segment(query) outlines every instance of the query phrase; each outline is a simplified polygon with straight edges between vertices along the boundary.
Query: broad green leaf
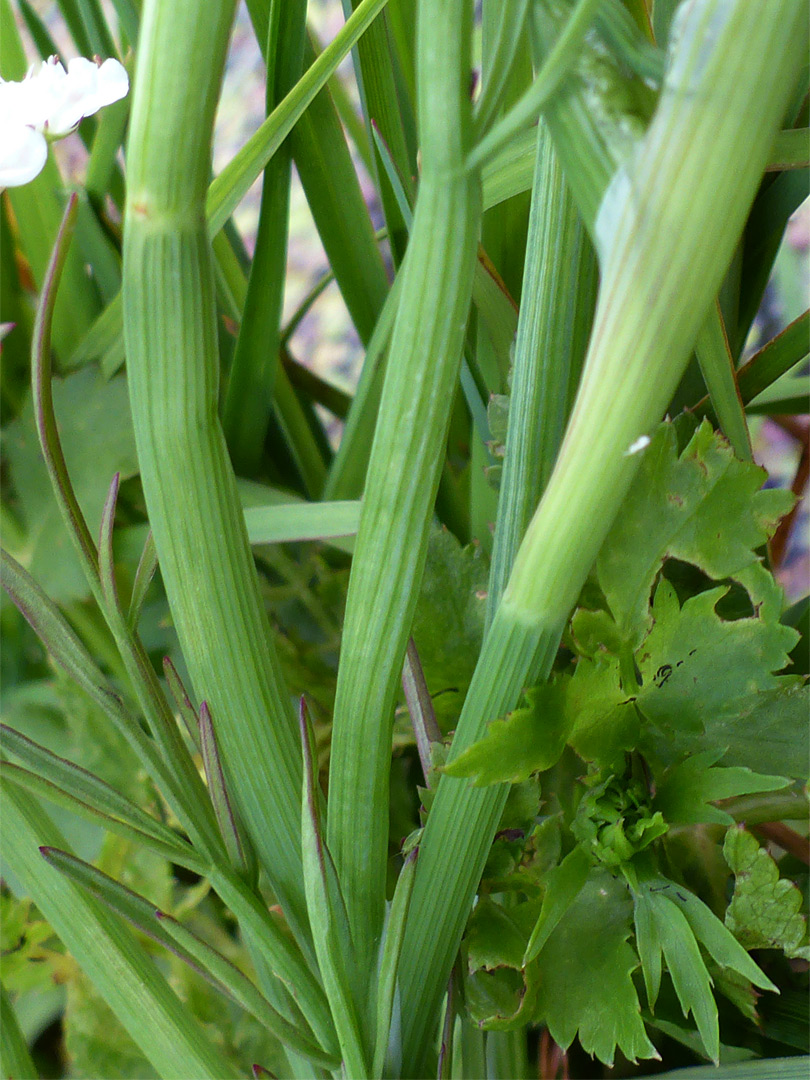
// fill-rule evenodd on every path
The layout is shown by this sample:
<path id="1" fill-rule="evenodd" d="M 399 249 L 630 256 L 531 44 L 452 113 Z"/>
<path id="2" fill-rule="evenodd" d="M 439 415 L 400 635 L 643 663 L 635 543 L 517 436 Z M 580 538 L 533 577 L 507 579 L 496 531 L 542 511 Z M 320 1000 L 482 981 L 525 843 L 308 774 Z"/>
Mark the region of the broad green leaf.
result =
<path id="1" fill-rule="evenodd" d="M 434 701 L 434 707 L 441 726 L 445 727 L 457 717 L 479 653 L 483 634 L 488 574 L 483 555 L 478 547 L 462 548 L 459 542 L 446 528 L 434 528 L 431 532 L 421 589 L 411 633 L 418 650 L 427 684 Z"/>
<path id="2" fill-rule="evenodd" d="M 801 912 L 802 898 L 800 890 L 788 879 L 780 877 L 777 865 L 765 849 L 760 848 L 757 839 L 740 826 L 729 829 L 725 837 L 723 853 L 735 876 L 734 892 L 725 917 L 726 925 L 746 948 L 777 948 L 783 950 L 786 956 L 810 959 L 810 947 L 807 943 L 807 921 Z"/>
<path id="3" fill-rule="evenodd" d="M 471 916 L 462 952 L 466 959 L 465 998 L 471 1019 L 481 1028 L 496 1031 L 521 1030 L 533 1020 L 538 981 L 536 964 L 524 966 L 523 957 L 528 936 L 537 917 L 539 902 L 534 900 L 500 904 L 483 897 Z"/>
<path id="4" fill-rule="evenodd" d="M 612 1065 L 617 1047 L 629 1059 L 657 1057 L 657 1053 L 645 1033 L 632 974 L 638 964 L 637 956 L 627 940 L 631 932 L 631 906 L 625 885 L 605 872 L 593 875 L 550 936 L 538 958 L 540 969 L 537 1018 L 546 1024 L 554 1041 L 566 1050 L 577 1034 L 583 1049 Z"/>
<path id="5" fill-rule="evenodd" d="M 529 962 L 537 956 L 560 921 L 574 902 L 585 885 L 591 866 L 591 860 L 581 846 L 577 845 L 558 866 L 551 870 L 545 879 L 546 890 L 538 919 L 533 929 L 525 950 L 525 962 Z"/>
<path id="6" fill-rule="evenodd" d="M 806 757 L 801 751 L 807 727 L 799 724 L 793 729 L 791 753 L 774 767 L 772 754 L 750 739 L 752 731 L 757 731 L 759 706 L 770 703 L 762 695 L 795 687 L 796 677 L 774 675 L 789 664 L 789 653 L 796 640 L 796 631 L 760 616 L 724 621 L 717 615 L 716 606 L 728 590 L 723 587 L 694 595 L 680 607 L 673 586 L 663 579 L 657 588 L 652 609 L 654 627 L 635 656 L 642 682 L 635 703 L 648 722 L 643 729 L 642 743 L 667 765 L 695 749 L 695 737 L 701 737 L 702 749 L 732 750 L 723 764 L 766 766 L 776 774 L 792 775 Z"/>
<path id="7" fill-rule="evenodd" d="M 117 471 L 123 480 L 138 472 L 125 379 L 118 378 L 105 383 L 94 370 L 89 368 L 53 383 L 54 406 L 60 426 L 61 443 L 75 492 L 92 534 L 97 532 L 110 479 Z M 32 405 L 30 399 L 21 415 L 9 426 L 4 438 L 4 448 L 9 462 L 11 479 L 19 501 L 20 512 L 27 529 L 25 549 L 14 553 L 53 600 L 62 602 L 85 597 L 88 591 L 87 583 L 62 520 L 41 455 L 35 427 Z"/>
<path id="8" fill-rule="evenodd" d="M 790 784 L 785 777 L 761 775 L 743 767 L 713 767 L 722 754 L 722 750 L 707 750 L 689 757 L 666 772 L 657 789 L 654 805 L 670 823 L 685 824 L 706 823 L 733 824 L 734 820 L 727 812 L 708 804 L 730 797 L 782 789 Z"/>
<path id="9" fill-rule="evenodd" d="M 486 1030 L 522 1030 L 530 1019 L 536 995 L 536 985 L 531 986 L 528 993 L 525 981 L 520 972 L 511 967 L 500 967 L 491 971 L 481 968 L 467 975 L 464 984 L 465 1002 L 470 1018 L 478 1028 Z"/>
<path id="10" fill-rule="evenodd" d="M 774 489 L 760 490 L 766 477 L 764 469 L 737 460 L 728 444 L 704 421 L 681 454 L 677 456 L 675 427 L 665 423 L 656 430 L 642 457 L 638 472 L 597 559 L 597 577 L 616 622 L 628 640 L 636 645 L 649 624 L 648 602 L 653 581 L 665 558 L 676 558 L 697 566 L 715 580 L 727 579 L 757 561 L 756 549 L 764 544 L 792 503 L 791 494 Z"/>
<path id="11" fill-rule="evenodd" d="M 580 660 L 573 676 L 567 684 L 565 708 L 570 714 L 571 732 L 569 742 L 575 751 L 586 760 L 621 768 L 624 760 L 624 752 L 638 744 L 639 718 L 632 695 L 623 689 L 618 661 L 608 657 L 600 657 L 593 661 Z"/>
<path id="12" fill-rule="evenodd" d="M 524 954 L 526 947 L 526 935 L 522 926 L 517 923 L 513 915 L 513 909 L 508 909 L 484 896 L 476 906 L 470 919 L 465 936 L 468 968 L 471 972 L 481 968 L 488 971 L 501 967 L 509 967 L 519 970 L 524 966 Z M 531 906 L 536 912 L 536 903 Z"/>
<path id="13" fill-rule="evenodd" d="M 505 719 L 492 721 L 484 738 L 467 749 L 443 770 L 449 775 L 456 777 L 474 777 L 476 787 L 506 781 L 516 784 L 527 779 L 532 773 L 541 772 L 553 766 L 560 757 L 571 729 L 573 714 L 565 706 L 565 695 L 569 682 L 560 680 L 528 690 L 526 696 L 527 704 L 509 714 Z"/>

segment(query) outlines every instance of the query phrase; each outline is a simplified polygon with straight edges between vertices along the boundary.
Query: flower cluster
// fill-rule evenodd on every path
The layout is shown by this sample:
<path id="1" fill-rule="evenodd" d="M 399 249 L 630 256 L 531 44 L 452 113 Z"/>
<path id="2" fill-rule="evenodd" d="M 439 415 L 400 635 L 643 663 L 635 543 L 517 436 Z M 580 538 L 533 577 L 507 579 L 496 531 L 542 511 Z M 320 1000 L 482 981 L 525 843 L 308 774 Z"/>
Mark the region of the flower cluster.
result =
<path id="1" fill-rule="evenodd" d="M 82 119 L 95 113 L 101 108 L 124 97 L 130 88 L 127 72 L 117 60 L 96 61 L 80 57 L 70 60 L 66 69 L 56 57 L 51 57 L 36 69 L 32 66 L 24 79 L 20 82 L 0 80 L 0 188 L 22 185 L 34 179 L 44 166 L 47 156 L 47 140 L 63 137 L 73 131 Z"/>

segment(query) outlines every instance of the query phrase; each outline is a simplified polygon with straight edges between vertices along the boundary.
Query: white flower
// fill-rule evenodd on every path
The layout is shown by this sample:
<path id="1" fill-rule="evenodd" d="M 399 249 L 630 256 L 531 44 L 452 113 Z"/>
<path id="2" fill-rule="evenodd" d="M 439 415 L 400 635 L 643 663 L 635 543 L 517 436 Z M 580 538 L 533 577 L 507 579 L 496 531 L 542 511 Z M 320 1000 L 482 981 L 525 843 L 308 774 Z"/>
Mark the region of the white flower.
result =
<path id="1" fill-rule="evenodd" d="M 29 182 L 41 171 L 47 157 L 47 139 L 61 138 L 73 131 L 83 118 L 94 114 L 101 108 L 124 97 L 128 91 L 129 83 L 126 71 L 117 60 L 93 61 L 80 57 L 70 60 L 66 70 L 56 57 L 51 57 L 36 69 L 33 65 L 22 81 L 0 81 L 0 188 L 20 185 Z"/>
<path id="2" fill-rule="evenodd" d="M 18 186 L 28 183 L 36 177 L 44 166 L 47 156 L 47 143 L 41 133 L 32 128 L 11 122 L 11 118 L 0 113 L 0 188 Z"/>

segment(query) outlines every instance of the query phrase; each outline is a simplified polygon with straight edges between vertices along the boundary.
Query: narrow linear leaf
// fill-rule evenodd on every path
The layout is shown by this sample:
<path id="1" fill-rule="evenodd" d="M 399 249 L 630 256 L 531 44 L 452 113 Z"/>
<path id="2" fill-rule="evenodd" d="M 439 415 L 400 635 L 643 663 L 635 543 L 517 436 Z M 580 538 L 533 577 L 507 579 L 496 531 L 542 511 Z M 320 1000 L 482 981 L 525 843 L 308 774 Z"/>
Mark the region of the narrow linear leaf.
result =
<path id="1" fill-rule="evenodd" d="M 336 870 L 322 834 L 320 819 L 320 796 L 318 784 L 314 735 L 305 701 L 302 697 L 299 707 L 299 722 L 301 734 L 303 761 L 302 816 L 302 846 L 305 889 L 316 954 L 344 1057 L 344 1066 L 351 1076 L 367 1075 L 367 1070 L 359 1020 L 355 1010 L 353 989 L 348 967 L 353 950 L 348 918 Z"/>
<path id="2" fill-rule="evenodd" d="M 403 689 L 414 732 L 423 775 L 427 779 L 431 766 L 431 744 L 442 741 L 442 735 L 437 722 L 432 700 L 427 685 L 418 652 L 413 637 L 408 642 L 402 677 Z"/>
<path id="3" fill-rule="evenodd" d="M 602 0 L 580 0 L 555 43 L 529 90 L 487 134 L 471 153 L 468 162 L 470 168 L 479 166 L 522 128 L 532 121 L 558 88 L 576 60 L 580 45 L 594 19 L 595 12 Z"/>
<path id="4" fill-rule="evenodd" d="M 59 611 L 22 567 L 7 552 L 1 551 L 3 587 L 31 626 L 59 667 L 66 671 L 112 721 L 134 749 L 148 773 L 159 786 L 168 785 L 168 775 L 152 741 L 130 714 Z"/>
<path id="5" fill-rule="evenodd" d="M 73 956 L 80 957 L 83 970 L 161 1077 L 194 1077 L 198 1080 L 224 1080 L 234 1074 L 194 1017 L 186 1010 L 128 928 L 77 885 L 45 861 L 38 851 L 41 846 L 63 849 L 66 843 L 53 823 L 31 797 L 4 782 L 3 825 L 4 856 L 29 895 L 36 896 L 38 908 Z"/>
<path id="6" fill-rule="evenodd" d="M 47 861 L 145 934 L 175 954 L 216 989 L 250 1012 L 283 1041 L 320 1064 L 331 1067 L 335 1060 L 324 1054 L 317 1045 L 304 1037 L 267 1002 L 252 983 L 228 960 L 166 913 L 156 908 L 155 904 L 87 863 L 61 850 L 47 847 L 39 849 Z"/>
<path id="7" fill-rule="evenodd" d="M 692 1013 L 707 1053 L 716 1065 L 719 1060 L 719 1029 L 717 1008 L 711 990 L 712 982 L 691 929 L 685 916 L 673 902 L 660 893 L 648 893 L 657 932 L 672 980 L 685 1016 Z"/>
<path id="8" fill-rule="evenodd" d="M 65 796 L 86 804 L 89 809 L 107 818 L 115 819 L 137 831 L 140 836 L 145 835 L 160 843 L 164 851 L 171 851 L 200 862 L 189 845 L 173 830 L 147 813 L 122 795 L 113 787 L 86 770 L 55 754 L 6 725 L 0 725 L 3 750 L 13 755 L 30 768 L 34 774 L 63 792 Z M 1 767 L 8 768 L 10 764 L 3 762 Z"/>
<path id="9" fill-rule="evenodd" d="M 419 847 L 414 847 L 406 857 L 398 879 L 388 916 L 380 962 L 375 1033 L 375 1045 L 372 1075 L 382 1077 L 391 1044 L 390 1036 L 399 1029 L 399 1022 L 394 1026 L 394 1014 L 397 1007 L 397 974 L 410 898 L 412 892 Z"/>
<path id="10" fill-rule="evenodd" d="M 641 962 L 647 997 L 650 1009 L 654 1010 L 660 989 L 662 970 L 661 954 L 662 948 L 649 895 L 645 890 L 634 896 L 634 921 L 636 937 L 636 946 Z"/>
<path id="11" fill-rule="evenodd" d="M 729 346 L 720 306 L 717 301 L 698 335 L 695 347 L 697 357 L 715 414 L 725 435 L 729 440 L 738 458 L 744 461 L 753 461 L 751 442 L 742 401 L 737 382 L 734 362 Z"/>
<path id="12" fill-rule="evenodd" d="M 157 568 L 157 555 L 151 530 L 147 534 L 135 574 L 127 619 L 128 628 L 134 631 L 137 625 L 142 607 L 148 590 Z"/>
<path id="13" fill-rule="evenodd" d="M 200 744 L 207 783 L 220 831 L 232 863 L 248 882 L 255 882 L 258 877 L 258 866 L 254 850 L 242 827 L 238 814 L 229 797 L 217 746 L 215 731 L 207 703 L 203 701 L 200 705 L 199 718 Z"/>
<path id="14" fill-rule="evenodd" d="M 4 761 L 0 761 L 0 775 L 5 781 L 67 810 L 115 834 L 157 853 L 165 860 L 185 867 L 194 873 L 205 874 L 207 864 L 195 854 L 192 848 L 179 846 L 180 838 L 174 843 L 168 844 L 118 818 L 109 816 L 90 804 L 78 798 L 67 789 L 60 787 L 31 771 Z"/>
<path id="15" fill-rule="evenodd" d="M 113 530 L 120 479 L 120 474 L 116 473 L 112 480 L 102 514 L 98 549 L 99 567 L 99 573 L 102 591 L 111 610 L 120 610 L 115 574 L 113 550 Z"/>
<path id="16" fill-rule="evenodd" d="M 197 962 L 198 970 L 206 972 L 206 979 L 255 1017 L 287 1047 L 297 1054 L 301 1054 L 315 1065 L 331 1070 L 338 1068 L 339 1059 L 326 1053 L 314 1042 L 296 1028 L 270 1005 L 253 984 L 233 964 L 169 914 L 161 911 L 154 911 L 154 917 L 169 939 Z"/>
<path id="17" fill-rule="evenodd" d="M 207 213 L 211 235 L 219 231 L 319 91 L 323 88 L 342 60 L 356 43 L 386 4 L 387 0 L 362 0 L 341 30 L 317 58 L 295 86 L 212 183 L 208 194 Z"/>
<path id="18" fill-rule="evenodd" d="M 164 657 L 163 662 L 164 673 L 169 689 L 190 737 L 195 747 L 200 748 L 200 721 L 184 685 L 174 665 L 169 657 Z"/>
<path id="19" fill-rule="evenodd" d="M 4 987 L 0 986 L 0 1073 L 11 1080 L 39 1080 L 39 1074 L 31 1058 L 25 1038 L 22 1032 L 12 1003 Z"/>

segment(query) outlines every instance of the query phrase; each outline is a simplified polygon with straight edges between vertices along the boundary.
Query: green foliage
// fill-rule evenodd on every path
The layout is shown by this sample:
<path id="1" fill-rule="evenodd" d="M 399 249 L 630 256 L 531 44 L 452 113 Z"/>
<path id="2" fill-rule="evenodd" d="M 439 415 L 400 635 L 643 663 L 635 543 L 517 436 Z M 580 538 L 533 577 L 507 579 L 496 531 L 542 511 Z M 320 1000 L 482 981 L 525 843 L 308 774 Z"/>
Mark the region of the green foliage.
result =
<path id="1" fill-rule="evenodd" d="M 595 861 L 609 867 L 618 867 L 628 862 L 667 832 L 668 826 L 659 810 L 651 811 L 647 792 L 639 780 L 629 780 L 609 775 L 602 781 L 598 774 L 588 779 L 592 785 L 580 803 L 571 828 L 574 836 Z"/>
<path id="2" fill-rule="evenodd" d="M 79 973 L 68 985 L 65 1019 L 65 1050 L 70 1063 L 71 1075 L 84 1080 L 94 1080 L 102 1076 L 115 1080 L 152 1080 L 159 1075 L 151 1066 L 107 1005 L 84 976 Z"/>
<path id="3" fill-rule="evenodd" d="M 464 548 L 447 528 L 434 528 L 431 532 L 419 599 L 411 632 L 417 647 L 438 720 L 444 728 L 453 726 L 471 679 L 482 641 L 486 603 L 488 569 L 481 549 L 473 545 Z"/>
<path id="4" fill-rule="evenodd" d="M 806 917 L 801 911 L 803 901 L 801 892 L 790 880 L 780 877 L 778 866 L 765 849 L 759 847 L 757 840 L 742 827 L 728 829 L 722 851 L 735 877 L 734 891 L 725 916 L 726 925 L 746 948 L 780 948 L 786 956 L 810 959 L 810 947 L 807 943 L 807 928 Z"/>
<path id="5" fill-rule="evenodd" d="M 723 751 L 708 750 L 687 758 L 665 773 L 655 797 L 655 805 L 669 822 L 680 824 L 712 823 L 732 825 L 733 819 L 726 811 L 708 804 L 735 796 L 785 788 L 789 782 L 785 777 L 759 775 L 744 767 L 717 768 L 712 766 Z"/>
<path id="6" fill-rule="evenodd" d="M 37 914 L 30 899 L 19 899 L 4 891 L 0 896 L 0 947 L 3 956 L 2 975 L 3 987 L 18 993 L 33 991 L 43 992 L 52 983 L 64 982 L 75 969 L 73 961 L 62 951 L 50 925 Z"/>
<path id="7" fill-rule="evenodd" d="M 644 452 L 644 461 L 597 563 L 597 579 L 610 610 L 579 607 L 571 620 L 572 644 L 579 654 L 573 674 L 563 673 L 527 694 L 528 705 L 491 724 L 485 738 L 465 751 L 447 769 L 450 775 L 475 777 L 477 785 L 516 780 L 553 766 L 566 740 L 585 760 L 620 769 L 626 752 L 640 746 L 657 771 L 677 763 L 698 744 L 703 752 L 739 768 L 764 766 L 791 776 L 807 757 L 807 728 L 797 720 L 807 701 L 801 678 L 774 674 L 787 666 L 797 633 L 780 622 L 779 591 L 751 548 L 767 539 L 790 500 L 782 491 L 759 491 L 763 470 L 736 460 L 725 442 L 704 423 L 678 456 L 674 426 L 663 423 Z M 723 585 L 687 596 L 682 605 L 674 586 L 661 576 L 649 601 L 654 581 L 667 557 L 686 561 L 706 574 L 743 581 L 752 595 L 753 611 L 749 616 L 730 620 L 719 613 L 731 586 Z M 717 799 L 743 793 L 744 772 L 715 772 L 703 778 Z M 751 725 L 769 732 L 766 747 L 751 742 Z M 693 774 L 705 774 L 699 760 L 686 768 Z M 647 512 L 653 515 L 653 527 L 645 525 Z"/>
<path id="8" fill-rule="evenodd" d="M 447 774 L 456 777 L 475 777 L 475 783 L 480 786 L 506 781 L 516 783 L 525 780 L 533 773 L 544 771 L 554 765 L 561 754 L 572 726 L 572 710 L 565 707 L 565 684 L 561 680 L 527 690 L 526 705 L 490 725 L 486 737 L 465 751 L 444 769 Z"/>
<path id="9" fill-rule="evenodd" d="M 118 41 L 96 0 L 59 0 L 77 49 L 135 58 L 132 102 L 80 127 L 90 158 L 74 238 L 69 214 L 51 254 L 65 186 L 54 156 L 34 186 L 2 192 L 3 541 L 44 592 L 4 553 L 4 582 L 17 608 L 1 608 L 5 724 L 3 846 L 10 892 L 0 893 L 4 987 L 29 1037 L 31 1002 L 66 987 L 62 1032 L 71 1077 L 227 1076 L 530 1076 L 527 1030 L 542 1027 L 541 1047 L 579 1048 L 607 1066 L 658 1057 L 653 1030 L 721 1064 L 806 1048 L 802 1009 L 810 947 L 801 906 L 807 878 L 790 854 L 776 862 L 738 822 L 795 821 L 807 764 L 806 601 L 785 612 L 766 546 L 792 502 L 749 457 L 746 412 L 796 408 L 807 323 L 804 316 L 742 366 L 740 353 L 788 216 L 807 187 L 803 171 L 762 172 L 803 165 L 803 49 L 794 1 L 698 0 L 682 6 L 665 55 L 674 0 L 345 0 L 348 24 L 324 50 L 300 49 L 306 5 L 250 0 L 249 11 L 271 84 L 266 121 L 211 183 L 210 139 L 235 8 L 232 0 L 116 0 Z M 327 260 L 367 356 L 355 398 L 304 371 L 302 318 L 323 292 L 316 286 L 285 331 L 278 325 L 292 153 Z M 53 351 L 58 440 L 86 522 L 74 515 L 96 604 L 57 507 L 71 483 L 41 465 L 26 362 L 35 355 L 46 400 Z M 267 202 L 255 250 L 229 216 L 263 169 Z M 21 76 L 26 64 L 10 0 L 0 0 L 0 74 Z M 156 676 L 169 653 L 189 692 L 171 678 L 188 739 Z M 358 66 L 359 110 L 336 67 L 351 48 Z M 27 2 L 19 7 L 39 49 L 51 51 L 45 27 Z M 306 693 L 314 724 L 302 713 L 304 764 L 290 700 Z M 336 455 L 321 403 L 347 422 Z M 694 348 L 710 395 L 689 376 L 672 398 Z M 470 92 L 472 41 L 481 56 L 481 94 Z M 94 542 L 112 474 L 126 483 L 107 501 L 99 552 Z M 348 139 L 377 167 L 360 181 Z M 750 1065 L 752 1076 L 782 1072 L 771 1060 Z M 373 233 L 372 207 L 382 207 L 387 235 Z M 404 654 L 410 725 L 399 687 Z M 576 1051 L 562 1068 L 587 1073 Z M 245 867 L 243 840 L 262 870 Z"/>
<path id="10" fill-rule="evenodd" d="M 780 517 L 791 508 L 791 494 L 773 489 L 761 490 L 766 471 L 736 459 L 729 445 L 704 421 L 679 455 L 674 425 L 661 424 L 642 455 L 641 465 L 596 561 L 597 578 L 617 626 L 628 645 L 637 646 L 650 625 L 649 597 L 656 575 L 667 557 L 694 564 L 715 581 L 734 577 L 757 560 L 756 551 L 774 531 Z"/>
<path id="11" fill-rule="evenodd" d="M 541 977 L 538 998 L 538 1013 L 547 1025 L 554 1040 L 567 1048 L 577 1034 L 583 1048 L 605 1062 L 613 1063 L 616 1047 L 629 1059 L 656 1057 L 657 1053 L 645 1033 L 632 974 L 638 965 L 638 959 L 628 940 L 632 932 L 632 907 L 625 887 L 607 872 L 597 872 L 587 883 L 544 945 L 539 958 L 547 977 Z"/>
<path id="12" fill-rule="evenodd" d="M 93 368 L 88 368 L 53 383 L 54 409 L 61 424 L 61 439 L 66 461 L 77 497 L 93 534 L 97 533 L 106 494 L 112 476 L 118 472 L 123 480 L 137 473 L 134 438 L 130 420 L 126 381 L 120 377 L 104 382 Z M 88 592 L 88 587 L 52 493 L 49 479 L 42 461 L 34 423 L 33 407 L 29 398 L 25 407 L 4 433 L 4 452 L 7 456 L 20 515 L 26 527 L 25 537 L 14 553 L 51 597 L 59 603 L 84 598 Z"/>

